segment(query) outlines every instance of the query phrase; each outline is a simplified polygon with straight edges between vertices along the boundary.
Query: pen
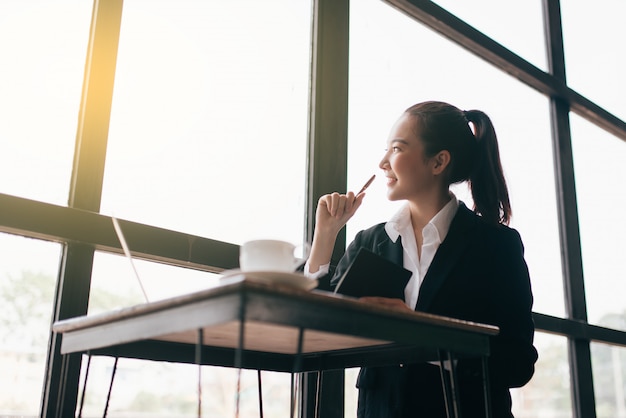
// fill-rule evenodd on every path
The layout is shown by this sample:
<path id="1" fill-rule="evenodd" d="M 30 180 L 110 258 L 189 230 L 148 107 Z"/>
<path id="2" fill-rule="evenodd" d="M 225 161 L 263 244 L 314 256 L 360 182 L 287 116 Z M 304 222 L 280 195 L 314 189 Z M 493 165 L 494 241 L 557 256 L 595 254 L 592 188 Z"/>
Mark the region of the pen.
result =
<path id="1" fill-rule="evenodd" d="M 372 175 L 372 176 L 365 184 L 357 194 L 356 194 L 357 196 L 361 193 L 365 191 L 370 185 L 373 181 L 375 179 L 376 175 Z"/>

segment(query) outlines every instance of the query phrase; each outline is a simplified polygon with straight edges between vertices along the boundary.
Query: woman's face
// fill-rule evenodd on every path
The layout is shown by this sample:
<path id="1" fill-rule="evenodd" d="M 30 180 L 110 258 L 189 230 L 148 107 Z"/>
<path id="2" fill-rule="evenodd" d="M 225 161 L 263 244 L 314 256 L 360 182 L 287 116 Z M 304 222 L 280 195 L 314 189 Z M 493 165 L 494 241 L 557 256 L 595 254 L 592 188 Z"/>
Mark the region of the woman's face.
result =
<path id="1" fill-rule="evenodd" d="M 419 130 L 414 117 L 405 114 L 398 119 L 392 128 L 387 143 L 387 150 L 379 165 L 387 178 L 387 196 L 391 201 L 407 199 L 416 201 L 440 191 L 440 179 L 435 174 L 434 167 L 436 163 L 434 158 L 427 158 L 424 153 L 424 146 L 422 140 L 415 135 Z"/>

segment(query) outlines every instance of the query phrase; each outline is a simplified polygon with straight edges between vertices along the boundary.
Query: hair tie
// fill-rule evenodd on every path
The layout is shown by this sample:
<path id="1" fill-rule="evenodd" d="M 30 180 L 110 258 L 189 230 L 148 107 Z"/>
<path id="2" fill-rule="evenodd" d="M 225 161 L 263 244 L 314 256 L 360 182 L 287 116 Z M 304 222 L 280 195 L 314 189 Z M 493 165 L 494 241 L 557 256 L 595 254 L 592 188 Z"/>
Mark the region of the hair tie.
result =
<path id="1" fill-rule="evenodd" d="M 461 112 L 462 112 L 465 122 L 469 127 L 472 134 L 473 137 L 474 135 L 474 138 L 479 139 L 476 137 L 475 124 L 475 123 L 471 121 L 469 117 L 467 116 L 471 114 L 471 111 L 462 110 Z"/>

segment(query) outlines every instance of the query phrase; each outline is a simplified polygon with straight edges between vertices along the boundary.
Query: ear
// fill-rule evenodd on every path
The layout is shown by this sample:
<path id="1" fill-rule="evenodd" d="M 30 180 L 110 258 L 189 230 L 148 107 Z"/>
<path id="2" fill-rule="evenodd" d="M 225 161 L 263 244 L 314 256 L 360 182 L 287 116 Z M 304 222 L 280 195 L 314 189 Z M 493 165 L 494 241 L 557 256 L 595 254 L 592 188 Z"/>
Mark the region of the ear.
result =
<path id="1" fill-rule="evenodd" d="M 443 173 L 450 163 L 450 159 L 451 160 L 449 151 L 445 150 L 442 150 L 434 156 L 431 160 L 433 164 L 432 166 L 433 174 L 435 175 L 439 175 Z"/>

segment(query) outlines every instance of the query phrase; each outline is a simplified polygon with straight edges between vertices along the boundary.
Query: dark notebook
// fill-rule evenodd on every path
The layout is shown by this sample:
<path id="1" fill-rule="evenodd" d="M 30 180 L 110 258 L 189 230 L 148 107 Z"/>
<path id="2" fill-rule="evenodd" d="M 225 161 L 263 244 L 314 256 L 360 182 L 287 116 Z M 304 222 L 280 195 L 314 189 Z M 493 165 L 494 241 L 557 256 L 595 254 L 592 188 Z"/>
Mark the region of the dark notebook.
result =
<path id="1" fill-rule="evenodd" d="M 354 297 L 375 296 L 404 299 L 404 290 L 412 274 L 410 271 L 367 249 L 361 248 L 353 261 L 346 271 L 340 279 L 334 292 Z"/>

